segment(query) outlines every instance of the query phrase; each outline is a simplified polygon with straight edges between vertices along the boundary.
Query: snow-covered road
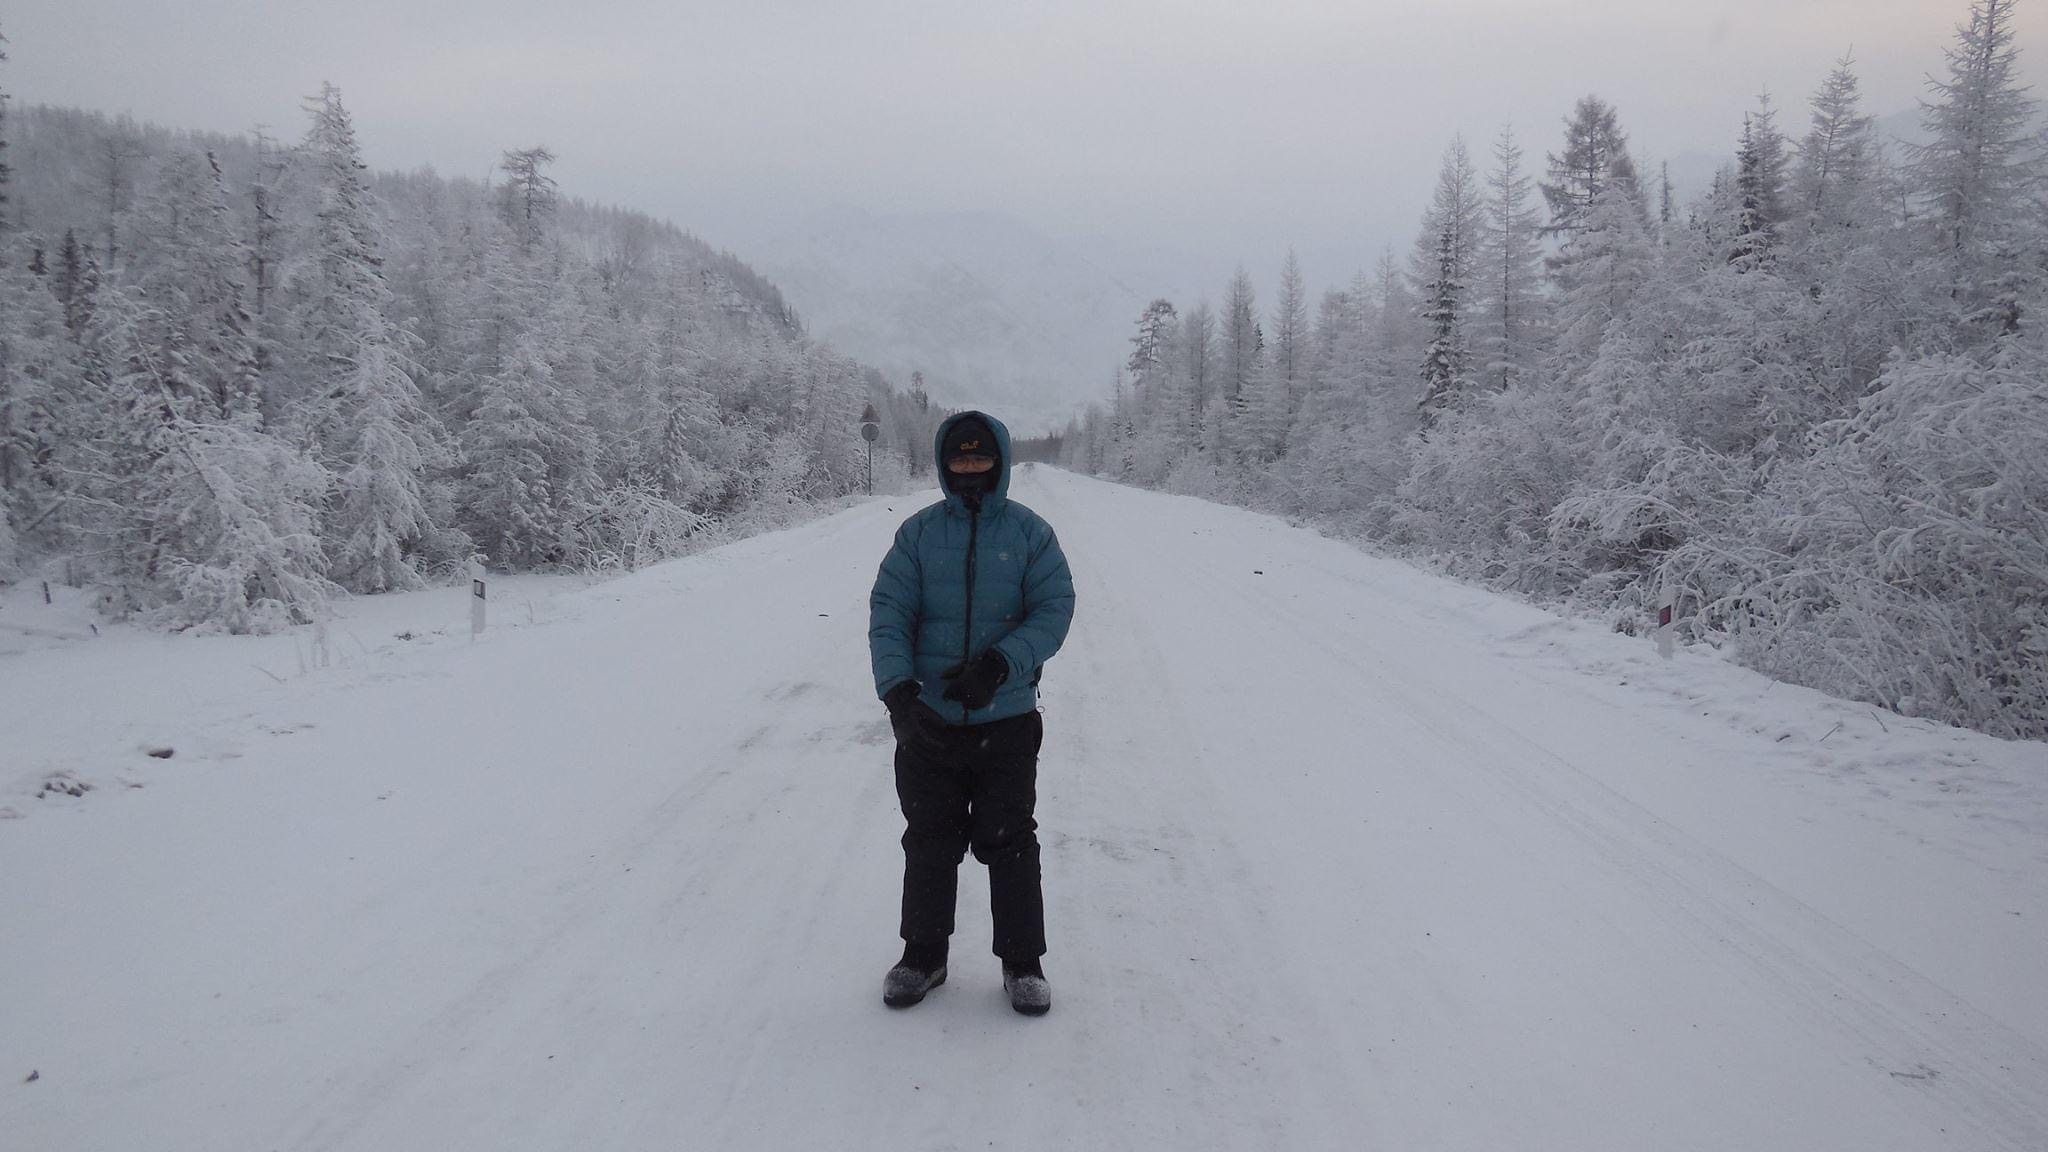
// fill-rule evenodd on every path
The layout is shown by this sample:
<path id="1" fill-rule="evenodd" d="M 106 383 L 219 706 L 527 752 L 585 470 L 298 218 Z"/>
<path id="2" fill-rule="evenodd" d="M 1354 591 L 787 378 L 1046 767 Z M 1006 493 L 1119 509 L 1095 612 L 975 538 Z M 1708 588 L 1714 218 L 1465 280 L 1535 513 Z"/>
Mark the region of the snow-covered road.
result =
<path id="1" fill-rule="evenodd" d="M 1027 467 L 1015 491 L 1057 527 L 1075 570 L 1080 603 L 1069 645 L 1047 670 L 1040 789 L 1055 1011 L 1036 1021 L 1009 1012 L 987 944 L 986 890 L 970 859 L 950 982 L 915 1010 L 884 1009 L 900 860 L 887 728 L 867 675 L 865 595 L 893 528 L 920 500 L 889 499 L 554 600 L 472 645 L 455 634 L 363 641 L 350 665 L 205 691 L 262 641 L 114 640 L 0 656 L 0 715 L 19 760 L 1 766 L 0 962 L 0 1145 L 10 1149 L 1451 1149 L 2033 1149 L 2048 1140 L 2048 750 L 1929 727 L 1765 681 L 1697 652 L 1663 665 L 1644 642 L 1569 623 L 1251 514 Z M 79 707 L 125 642 L 185 686 Z M 29 785 L 62 766 L 96 790 L 35 799 Z M 134 750 L 142 738 L 197 751 L 161 762 Z M 453 620 L 458 598 L 418 598 Z"/>

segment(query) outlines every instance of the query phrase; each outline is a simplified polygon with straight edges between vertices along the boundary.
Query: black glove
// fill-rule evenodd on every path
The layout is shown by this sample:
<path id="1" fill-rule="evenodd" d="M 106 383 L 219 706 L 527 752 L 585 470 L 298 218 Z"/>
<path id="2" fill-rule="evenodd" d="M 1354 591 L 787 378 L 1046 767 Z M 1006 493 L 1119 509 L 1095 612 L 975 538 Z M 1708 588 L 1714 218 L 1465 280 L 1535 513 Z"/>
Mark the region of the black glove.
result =
<path id="1" fill-rule="evenodd" d="M 940 752 L 944 747 L 945 721 L 932 708 L 920 699 L 921 686 L 915 681 L 904 681 L 890 689 L 883 699 L 890 715 L 892 729 L 900 745 L 928 755 Z"/>
<path id="2" fill-rule="evenodd" d="M 950 683 L 942 695 L 947 700 L 959 702 L 972 711 L 988 707 L 997 689 L 1010 677 L 1007 659 L 996 649 L 991 648 L 985 651 L 970 664 L 963 668 L 958 666 L 943 675 Z"/>

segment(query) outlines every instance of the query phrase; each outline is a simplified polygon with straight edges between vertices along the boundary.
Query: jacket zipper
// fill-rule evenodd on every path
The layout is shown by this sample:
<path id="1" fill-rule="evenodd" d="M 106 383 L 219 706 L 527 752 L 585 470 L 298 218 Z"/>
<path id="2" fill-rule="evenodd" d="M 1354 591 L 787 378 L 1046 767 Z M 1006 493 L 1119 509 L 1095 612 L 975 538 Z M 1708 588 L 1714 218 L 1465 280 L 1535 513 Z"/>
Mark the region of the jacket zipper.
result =
<path id="1" fill-rule="evenodd" d="M 965 565 L 966 588 L 965 593 L 965 611 L 963 650 L 960 675 L 966 675 L 972 652 L 973 603 L 977 567 L 978 531 L 980 507 L 970 507 L 970 536 Z M 963 723 L 968 720 L 972 710 L 963 703 Z"/>

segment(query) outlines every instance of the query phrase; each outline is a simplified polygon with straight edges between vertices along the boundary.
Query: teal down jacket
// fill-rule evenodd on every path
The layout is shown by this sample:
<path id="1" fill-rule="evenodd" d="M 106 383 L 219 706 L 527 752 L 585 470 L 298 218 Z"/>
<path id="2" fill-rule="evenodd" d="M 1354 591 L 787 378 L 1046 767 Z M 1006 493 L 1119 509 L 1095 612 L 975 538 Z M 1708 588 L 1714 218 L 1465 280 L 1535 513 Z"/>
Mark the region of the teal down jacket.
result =
<path id="1" fill-rule="evenodd" d="M 907 679 L 920 682 L 922 699 L 950 724 L 979 724 L 1028 713 L 1037 707 L 1036 690 L 1043 666 L 1062 645 L 1072 617 L 1075 595 L 1067 563 L 1051 526 L 1027 507 L 1008 498 L 1013 459 L 1009 434 L 1001 422 L 981 412 L 963 412 L 948 418 L 935 435 L 933 452 L 946 498 L 906 519 L 882 563 L 871 595 L 869 640 L 877 695 L 882 696 Z M 999 453 L 999 472 L 994 490 L 983 496 L 978 512 L 945 484 L 940 449 L 953 424 L 977 415 L 993 430 Z M 992 647 L 1007 660 L 1010 674 L 987 707 L 973 711 L 943 697 L 946 673 L 970 662 Z"/>

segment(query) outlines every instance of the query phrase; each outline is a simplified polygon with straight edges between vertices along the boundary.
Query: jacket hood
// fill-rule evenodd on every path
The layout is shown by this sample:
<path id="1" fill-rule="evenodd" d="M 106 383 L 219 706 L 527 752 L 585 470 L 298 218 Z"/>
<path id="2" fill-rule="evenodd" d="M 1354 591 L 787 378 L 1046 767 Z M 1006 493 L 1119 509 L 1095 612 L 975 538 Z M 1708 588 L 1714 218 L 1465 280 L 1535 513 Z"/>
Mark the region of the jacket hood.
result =
<path id="1" fill-rule="evenodd" d="M 943 494 L 947 504 L 964 513 L 967 509 L 963 497 L 954 491 L 946 478 L 943 447 L 955 427 L 970 418 L 979 419 L 991 430 L 996 444 L 998 463 L 995 487 L 982 498 L 982 512 L 992 512 L 1006 502 L 1013 464 L 1010 436 L 1005 425 L 998 419 L 983 412 L 968 410 L 951 415 L 938 428 L 933 440 L 933 459 Z"/>

